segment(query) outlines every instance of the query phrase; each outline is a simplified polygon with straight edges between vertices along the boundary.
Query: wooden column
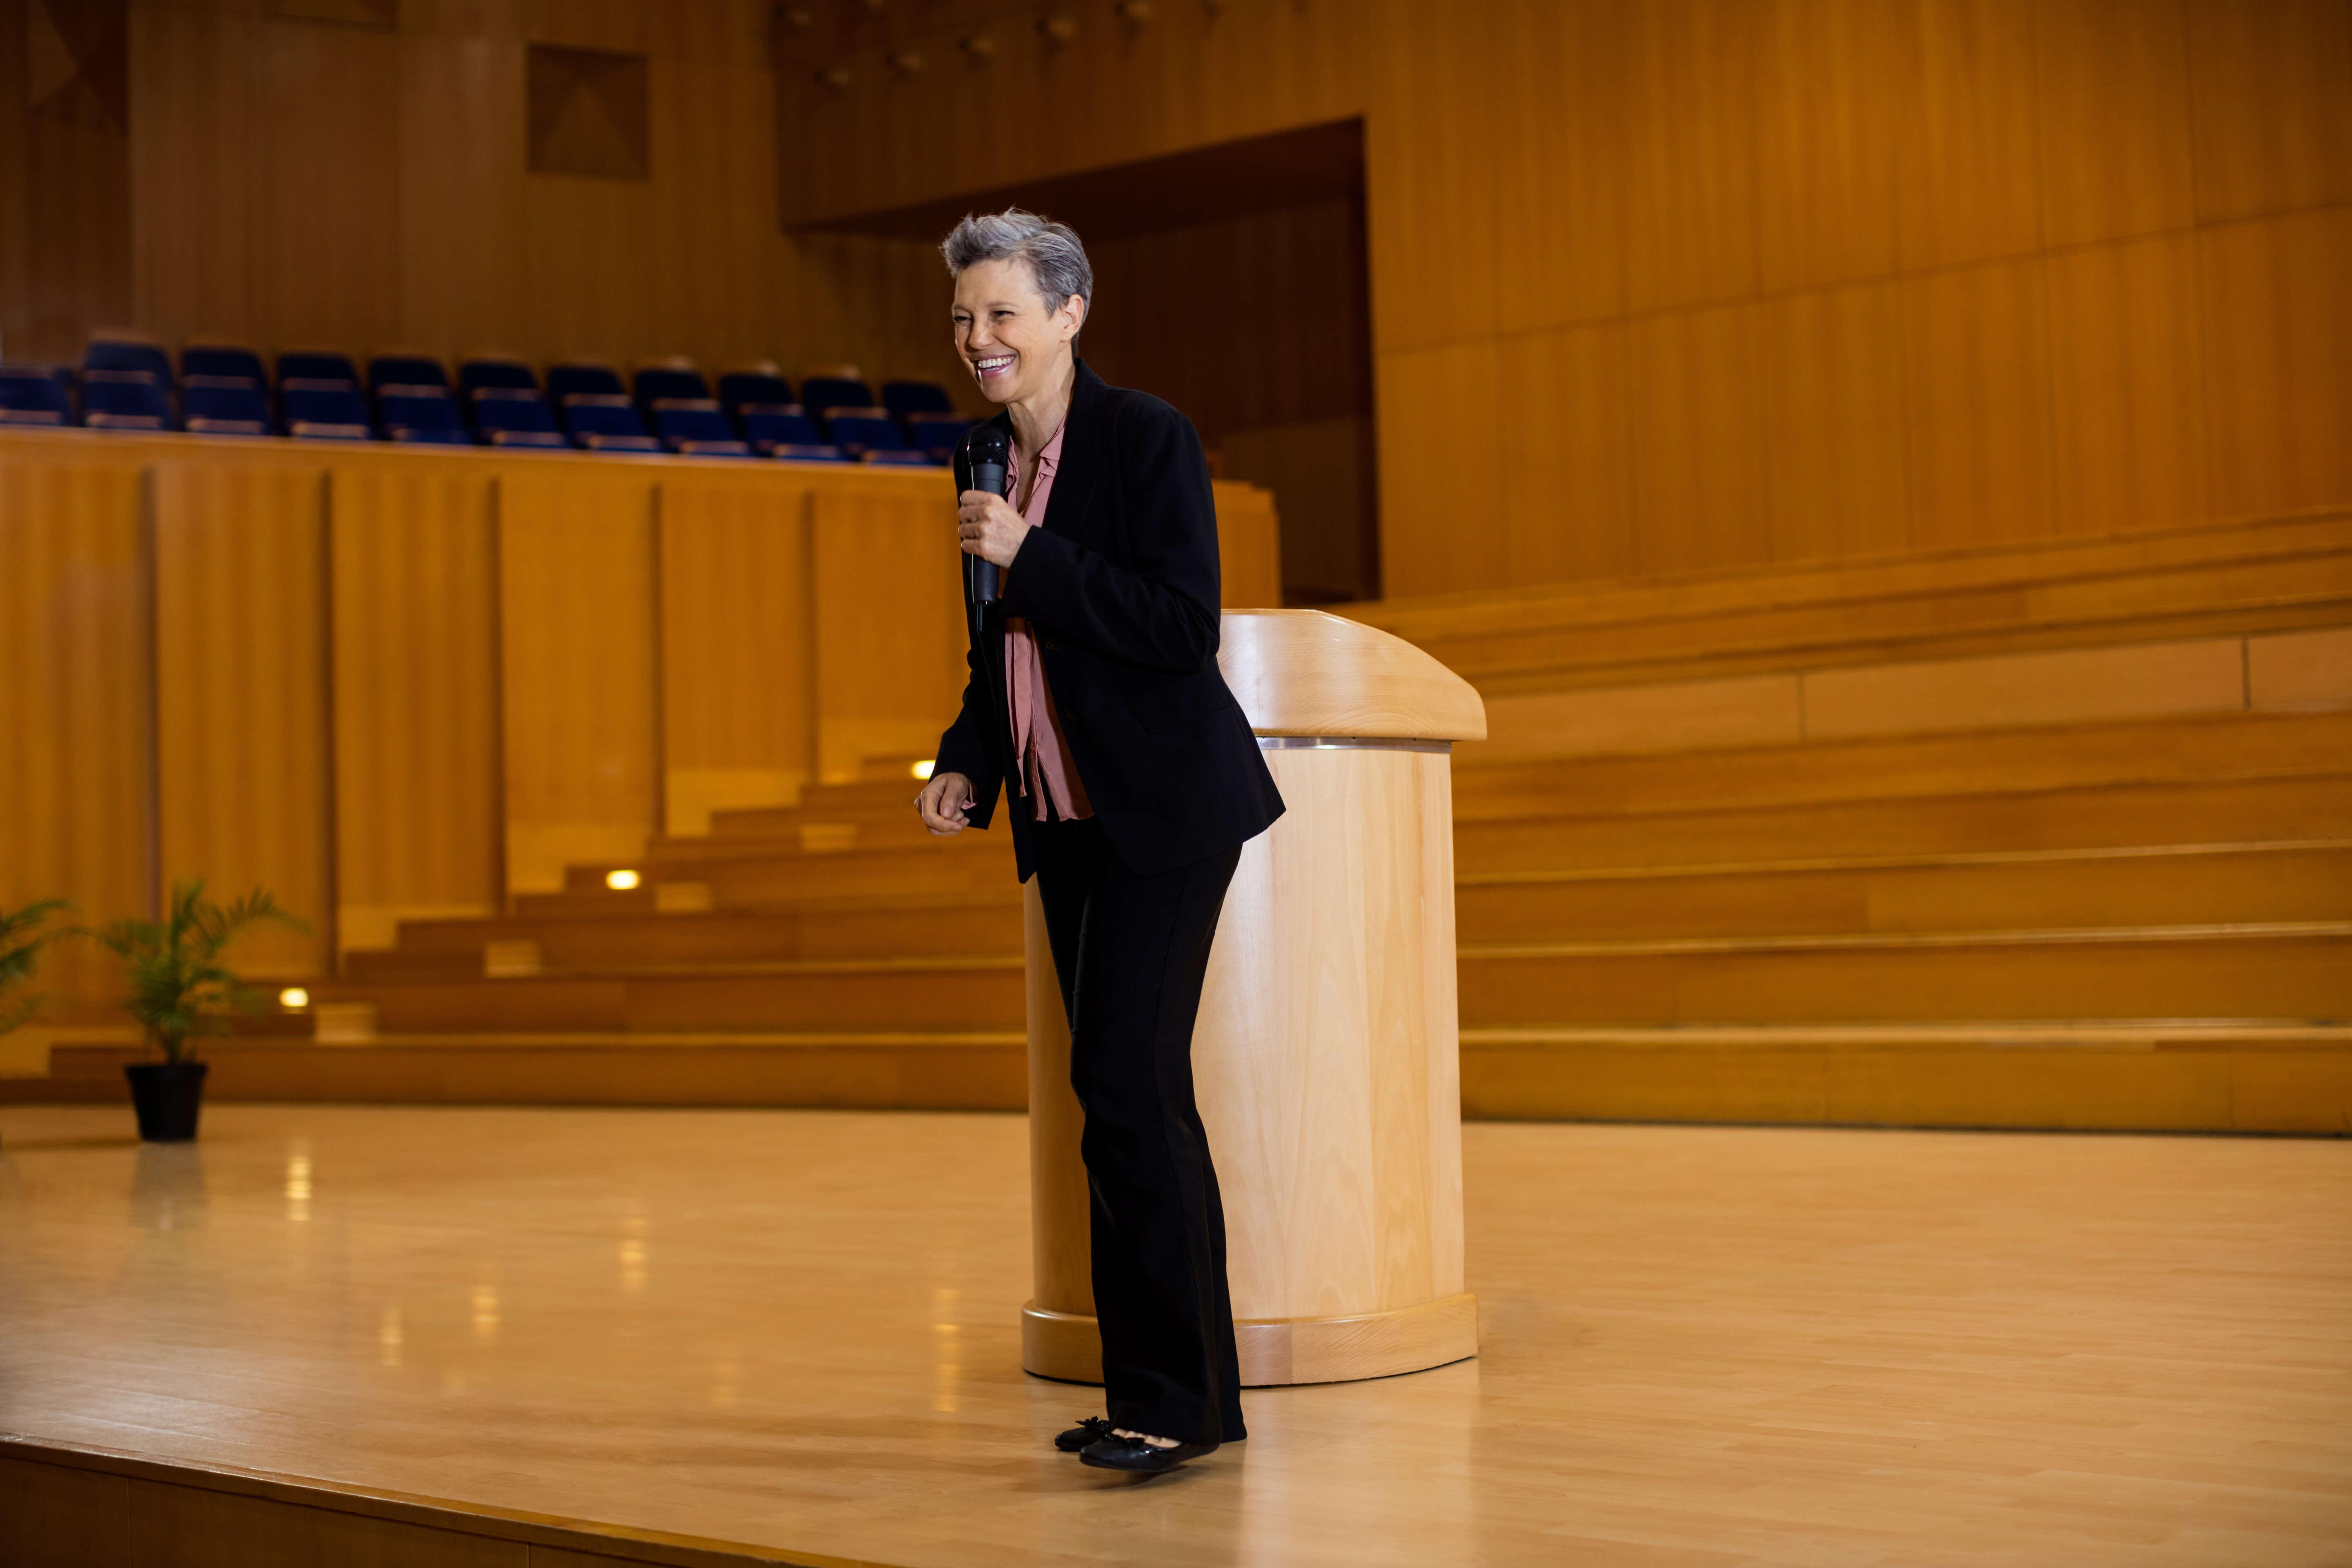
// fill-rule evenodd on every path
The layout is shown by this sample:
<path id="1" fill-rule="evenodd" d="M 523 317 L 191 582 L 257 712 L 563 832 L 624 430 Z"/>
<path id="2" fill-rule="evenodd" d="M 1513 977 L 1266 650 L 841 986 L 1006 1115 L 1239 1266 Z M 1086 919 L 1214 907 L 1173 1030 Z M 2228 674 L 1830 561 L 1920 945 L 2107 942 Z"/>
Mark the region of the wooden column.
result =
<path id="1" fill-rule="evenodd" d="M 1289 809 L 1244 851 L 1220 923 L 1193 1043 L 1196 1086 L 1223 1191 L 1243 1382 L 1252 1385 L 1349 1380 L 1423 1369 L 1476 1353 L 1476 1304 L 1464 1289 L 1449 750 L 1454 741 L 1484 737 L 1484 708 L 1473 688 L 1425 654 L 1391 635 L 1318 611 L 1236 611 L 1224 615 L 1220 667 L 1248 715 Z M 1087 1187 L 1077 1143 L 1082 1116 L 1069 1084 L 1067 1032 L 1034 883 L 1026 893 L 1034 1300 L 1024 1310 L 1024 1366 L 1041 1376 L 1098 1383 L 1101 1363 L 1090 1289 Z"/>

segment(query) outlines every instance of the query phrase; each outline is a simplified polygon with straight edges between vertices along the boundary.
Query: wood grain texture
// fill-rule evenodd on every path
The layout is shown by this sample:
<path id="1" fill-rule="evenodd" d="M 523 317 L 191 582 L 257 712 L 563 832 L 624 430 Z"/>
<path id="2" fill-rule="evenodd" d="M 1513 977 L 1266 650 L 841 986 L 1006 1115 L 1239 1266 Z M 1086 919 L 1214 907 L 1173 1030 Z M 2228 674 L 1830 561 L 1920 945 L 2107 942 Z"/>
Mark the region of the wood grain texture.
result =
<path id="1" fill-rule="evenodd" d="M 2197 216 L 2209 222 L 2342 202 L 2352 196 L 2352 96 L 2345 89 L 2352 74 L 2352 6 L 2340 0 L 2285 0 L 2265 5 L 2235 4 L 2229 0 L 2192 0 L 2187 8 Z"/>
<path id="2" fill-rule="evenodd" d="M 2352 398 L 2352 304 L 2340 282 L 2352 268 L 2352 208 L 2338 206 L 2202 229 L 2198 234 L 2200 349 L 2213 371 L 2205 383 L 2204 410 L 2211 443 L 2214 509 L 2224 515 L 2318 504 L 2352 491 L 2352 444 L 2344 441 L 2346 399 Z"/>
<path id="3" fill-rule="evenodd" d="M 327 609 L 332 630 L 334 806 L 338 952 L 388 945 L 401 919 L 488 912 L 503 905 L 502 805 L 497 786 L 502 747 L 499 668 L 498 544 L 494 480 L 488 473 L 335 468 L 329 474 L 331 579 Z"/>
<path id="4" fill-rule="evenodd" d="M 499 499 L 499 619 L 503 697 L 506 887 L 509 893 L 560 888 L 567 863 L 633 857 L 659 822 L 658 661 L 652 470 L 635 467 L 614 472 L 575 468 L 559 473 L 528 468 L 501 476 Z"/>
<path id="5" fill-rule="evenodd" d="M 2053 531 L 2055 492 L 2047 281 L 2038 260 L 2000 262 L 1907 279 L 1901 286 L 1906 367 L 1905 393 L 1913 544 L 1929 548 L 2027 539 Z"/>
<path id="6" fill-rule="evenodd" d="M 816 776 L 829 783 L 856 779 L 867 756 L 928 756 L 956 710 L 968 676 L 960 569 L 950 495 L 908 495 L 907 486 L 829 488 L 814 495 L 811 515 L 814 687 L 817 719 Z"/>
<path id="7" fill-rule="evenodd" d="M 85 920 L 148 914 L 153 900 L 152 674 L 144 485 L 135 467 L 77 464 L 55 452 L 14 447 L 0 453 L 0 731 L 13 737 L 0 763 L 0 908 L 12 910 L 47 898 L 70 898 Z M 69 943 L 49 950 L 37 983 L 55 999 L 52 1018 L 87 1020 L 112 1001 L 120 966 L 86 944 Z"/>
<path id="8" fill-rule="evenodd" d="M 1219 668 L 1257 733 L 1460 740 L 1480 740 L 1485 734 L 1484 709 L 1473 688 L 1411 644 L 1382 632 L 1318 610 L 1229 612 L 1223 617 Z"/>
<path id="9" fill-rule="evenodd" d="M 310 925 L 308 934 L 257 927 L 230 950 L 243 972 L 267 979 L 327 973 L 333 962 L 334 882 L 330 820 L 326 476 L 324 468 L 300 463 L 160 463 L 153 473 L 155 722 L 161 886 L 202 878 L 211 896 L 226 901 L 258 886 Z"/>
<path id="10" fill-rule="evenodd" d="M 815 629 L 813 612 L 824 589 L 814 582 L 809 493 L 752 474 L 732 483 L 720 475 L 665 479 L 660 488 L 660 574 L 666 829 L 673 833 L 705 833 L 716 809 L 790 804 L 814 775 Z"/>
<path id="11" fill-rule="evenodd" d="M 1344 750 L 1270 752 L 1267 757 L 1289 809 L 1276 826 L 1244 847 L 1212 952 L 1193 1046 L 1195 1088 L 1218 1166 L 1227 1227 L 1228 1268 L 1246 1384 L 1279 1384 L 1383 1376 L 1475 1353 L 1475 1308 L 1463 1293 L 1449 761 L 1443 753 Z M 1043 1376 L 1099 1378 L 1088 1272 L 1087 1184 L 1077 1149 L 1083 1116 L 1068 1086 L 1068 1037 L 1034 891 L 1025 895 L 1031 1072 L 1034 1293 L 1023 1319 L 1024 1365 Z"/>
<path id="12" fill-rule="evenodd" d="M 1730 1560 L 2103 1558 L 2116 1563 L 2326 1562 L 2351 1527 L 2338 1286 L 2352 1227 L 2344 1141 L 1485 1124 L 1465 1129 L 1468 1278 L 1486 1321 L 1480 1360 L 1411 1377 L 1245 1394 L 1252 1437 L 1142 1494 L 1050 1449 L 1092 1393 L 1019 1375 L 1018 1310 L 1029 1289 L 1022 1125 L 1007 1116 L 215 1107 L 196 1151 L 137 1150 L 113 1107 L 0 1110 L 13 1181 L 0 1226 L 16 1289 L 0 1297 L 12 1427 L 47 1443 L 144 1453 L 28 1487 L 0 1467 L 0 1555 L 56 1568 L 20 1544 L 28 1525 L 92 1531 L 65 1552 L 121 1544 L 129 1465 L 173 1466 L 186 1484 L 407 1524 L 439 1504 L 453 1523 L 575 1568 L 565 1549 L 692 1568 L 736 1559 L 1003 1568 L 1050 1561 L 1298 1568 Z M 308 1197 L 289 1195 L 296 1154 L 308 1160 Z"/>

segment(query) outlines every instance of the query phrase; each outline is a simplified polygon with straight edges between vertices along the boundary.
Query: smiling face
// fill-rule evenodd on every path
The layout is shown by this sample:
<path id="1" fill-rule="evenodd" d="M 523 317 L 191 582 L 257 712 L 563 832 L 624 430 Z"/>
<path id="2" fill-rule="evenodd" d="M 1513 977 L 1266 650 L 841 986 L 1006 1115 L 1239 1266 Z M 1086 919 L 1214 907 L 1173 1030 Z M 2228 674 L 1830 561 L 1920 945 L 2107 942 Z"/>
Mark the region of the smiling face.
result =
<path id="1" fill-rule="evenodd" d="M 1024 401 L 1055 384 L 1066 369 L 1085 315 L 1085 300 L 1075 294 L 1052 310 L 1039 293 L 1031 266 L 1015 258 L 975 263 L 956 278 L 952 317 L 957 347 L 986 398 L 998 405 Z"/>

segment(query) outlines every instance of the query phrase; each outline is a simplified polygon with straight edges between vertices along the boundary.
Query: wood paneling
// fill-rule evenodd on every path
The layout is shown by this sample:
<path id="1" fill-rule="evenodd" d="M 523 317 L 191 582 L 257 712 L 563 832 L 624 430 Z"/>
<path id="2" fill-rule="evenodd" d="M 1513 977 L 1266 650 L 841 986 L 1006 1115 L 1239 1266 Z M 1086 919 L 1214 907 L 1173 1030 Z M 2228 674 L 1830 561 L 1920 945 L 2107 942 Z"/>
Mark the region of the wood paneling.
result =
<path id="1" fill-rule="evenodd" d="M 31 452 L 0 454 L 0 730 L 10 738 L 0 765 L 0 909 L 61 896 L 88 921 L 150 913 L 153 893 L 150 612 L 143 486 L 135 468 L 79 465 Z M 52 1018 L 85 1021 L 114 995 L 120 965 L 89 943 L 65 943 L 45 957 L 38 984 L 55 999 Z"/>
<path id="2" fill-rule="evenodd" d="M 1630 575 L 1636 570 L 1625 356 L 1626 327 L 1608 321 L 1598 325 L 1510 337 L 1499 342 L 1494 391 L 1502 434 L 1502 509 L 1507 522 L 1507 582 L 1538 582 Z M 1442 476 L 1451 465 L 1434 446 L 1410 447 L 1419 463 Z"/>
<path id="3" fill-rule="evenodd" d="M 810 520 L 814 581 L 824 585 L 814 606 L 818 776 L 829 782 L 854 780 L 866 756 L 929 756 L 956 709 L 967 678 L 959 561 L 953 547 L 953 514 L 940 500 L 906 496 L 893 492 L 830 490 L 814 495 Z"/>
<path id="4" fill-rule="evenodd" d="M 1886 275 L 1896 268 L 1895 197 L 1900 96 L 1895 89 L 1905 13 L 1893 0 L 1777 0 L 1769 6 L 1758 64 L 1760 279 L 1767 292 Z"/>
<path id="5" fill-rule="evenodd" d="M 2210 436 L 2214 510 L 2223 515 L 2327 504 L 2352 494 L 2352 443 L 2344 437 L 2352 399 L 2352 296 L 2342 281 L 2352 273 L 2352 207 L 2339 206 L 2200 229 L 2197 237 L 2201 350 L 2210 370 L 2202 390 Z"/>
<path id="6" fill-rule="evenodd" d="M 652 472 L 559 474 L 521 468 L 500 477 L 499 503 L 499 618 L 503 697 L 506 886 L 509 894 L 561 888 L 568 863 L 631 859 L 658 824 L 658 663 L 654 634 L 656 599 Z"/>
<path id="7" fill-rule="evenodd" d="M 2184 0 L 2049 0 L 2034 8 L 2042 233 L 2046 243 L 2058 247 L 2186 227 L 2195 216 L 2189 151 L 2189 54 Z"/>
<path id="8" fill-rule="evenodd" d="M 494 479 L 486 473 L 337 468 L 330 475 L 336 866 L 339 949 L 389 946 L 399 919 L 491 912 L 503 902 L 499 849 L 502 804 L 497 785 L 500 750 L 498 549 Z"/>
<path id="9" fill-rule="evenodd" d="M 211 897 L 224 901 L 260 886 L 309 925 L 308 935 L 266 926 L 239 940 L 232 954 L 248 973 L 262 976 L 310 974 L 331 966 L 335 899 L 330 819 L 326 616 L 326 474 L 307 463 L 256 463 L 163 462 L 153 469 L 155 730 L 161 884 L 202 878 Z"/>
<path id="10" fill-rule="evenodd" d="M 2342 0 L 2188 0 L 2197 215 L 2213 221 L 2344 201 L 2352 195 L 2352 5 Z"/>
<path id="11" fill-rule="evenodd" d="M 2054 438 L 2056 528 L 2064 532 L 2109 533 L 2190 522 L 2210 511 L 2205 420 L 2198 392 L 2205 374 L 2198 326 L 2195 239 L 2187 233 L 2052 254 L 2047 262 Z"/>
<path id="12" fill-rule="evenodd" d="M 1762 16 L 1751 0 L 1658 0 L 1630 7 L 1626 46 L 1626 285 L 1628 308 L 1635 311 L 1748 296 L 1759 285 L 1759 188 L 1756 102 Z"/>
<path id="13" fill-rule="evenodd" d="M 1929 548 L 2034 538 L 2053 531 L 2055 508 L 2047 288 L 2039 259 L 2002 262 L 1916 277 L 1901 284 L 1906 370 L 1905 401 L 1912 543 Z"/>
<path id="14" fill-rule="evenodd" d="M 142 4 L 131 12 L 132 77 L 140 84 L 131 135 L 134 306 L 140 325 L 168 337 L 220 333 L 235 341 L 264 341 L 270 335 L 268 302 L 258 297 L 254 274 L 259 253 L 253 241 L 259 126 L 253 103 L 258 24 L 249 16 L 205 7 Z"/>
<path id="15" fill-rule="evenodd" d="M 1772 559 L 1793 560 L 1898 552 L 1909 543 L 1900 296 L 1892 284 L 1796 292 L 1765 302 L 1759 313 L 1758 380 L 1761 390 L 1763 466 Z"/>
<path id="16" fill-rule="evenodd" d="M 1764 475 L 1764 419 L 1759 368 L 1760 310 L 1745 304 L 1637 318 L 1626 327 L 1627 385 L 1635 530 L 1634 559 L 1642 574 L 1668 574 L 1708 566 L 1769 561 L 1772 553 Z"/>
<path id="17" fill-rule="evenodd" d="M 1938 267 L 2033 251 L 2041 242 L 2038 205 L 2031 172 L 2037 166 L 2039 143 L 2034 100 L 2032 0 L 1921 0 L 1911 11 L 1906 68 L 1897 77 L 1906 110 L 1897 131 L 1902 174 L 1897 185 L 1898 255 L 1906 268 Z"/>
<path id="18" fill-rule="evenodd" d="M 671 834 L 708 832 L 713 809 L 792 803 L 817 771 L 812 746 L 816 699 L 809 496 L 766 482 L 698 476 L 664 480 L 660 500 L 660 573 L 666 827 Z"/>
<path id="19" fill-rule="evenodd" d="M 362 354 L 398 337 L 400 321 L 397 202 L 385 198 L 398 190 L 400 104 L 398 44 L 388 30 L 271 20 L 257 25 L 251 47 L 252 112 L 257 135 L 252 171 L 252 297 L 267 309 L 272 345 L 326 344 Z"/>

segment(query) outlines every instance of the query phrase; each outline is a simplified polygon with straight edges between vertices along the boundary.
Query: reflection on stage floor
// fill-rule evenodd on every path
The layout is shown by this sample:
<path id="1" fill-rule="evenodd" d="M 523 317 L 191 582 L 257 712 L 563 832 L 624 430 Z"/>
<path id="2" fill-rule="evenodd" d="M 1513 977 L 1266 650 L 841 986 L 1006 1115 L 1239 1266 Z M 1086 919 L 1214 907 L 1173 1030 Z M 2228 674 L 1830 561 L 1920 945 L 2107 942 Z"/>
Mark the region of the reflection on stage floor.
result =
<path id="1" fill-rule="evenodd" d="M 2352 1549 L 2352 1143 L 2322 1142 L 1506 1124 L 1465 1128 L 1471 1283 L 1485 1310 L 1481 1358 L 1405 1378 L 1250 1394 L 1251 1441 L 1149 1484 L 1084 1469 L 1047 1440 L 1099 1396 L 1021 1373 L 1016 1314 L 1027 1293 L 1026 1132 L 1018 1116 L 800 1112 L 459 1110 L 217 1105 L 196 1146 L 138 1147 L 120 1107 L 0 1110 L 0 1431 L 53 1446 L 195 1467 L 369 1500 L 403 1497 L 480 1514 L 489 1543 L 562 1528 L 646 1561 L 840 1560 L 901 1565 L 1542 1563 L 2321 1563 Z M 520 1547 L 433 1561 L 549 1563 L 561 1554 Z"/>

